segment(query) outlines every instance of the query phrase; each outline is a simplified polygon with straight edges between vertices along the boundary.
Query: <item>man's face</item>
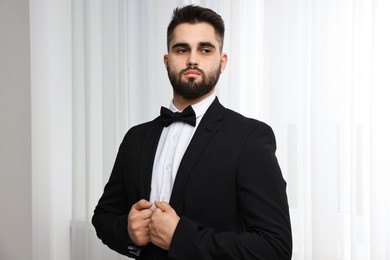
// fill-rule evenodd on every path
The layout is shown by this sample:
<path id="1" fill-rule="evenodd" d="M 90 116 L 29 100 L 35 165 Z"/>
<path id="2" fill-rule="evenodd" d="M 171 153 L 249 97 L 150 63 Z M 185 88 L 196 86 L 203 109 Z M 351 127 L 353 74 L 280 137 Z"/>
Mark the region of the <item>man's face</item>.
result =
<path id="1" fill-rule="evenodd" d="M 179 25 L 174 29 L 172 39 L 169 45 L 169 52 L 164 56 L 164 60 L 168 73 L 169 78 L 174 90 L 175 94 L 179 95 L 188 100 L 193 100 L 203 96 L 211 92 L 214 88 L 219 78 L 220 73 L 224 70 L 227 62 L 227 55 L 220 53 L 220 43 L 217 38 L 214 28 L 209 23 L 199 23 L 193 24 L 185 23 Z"/>

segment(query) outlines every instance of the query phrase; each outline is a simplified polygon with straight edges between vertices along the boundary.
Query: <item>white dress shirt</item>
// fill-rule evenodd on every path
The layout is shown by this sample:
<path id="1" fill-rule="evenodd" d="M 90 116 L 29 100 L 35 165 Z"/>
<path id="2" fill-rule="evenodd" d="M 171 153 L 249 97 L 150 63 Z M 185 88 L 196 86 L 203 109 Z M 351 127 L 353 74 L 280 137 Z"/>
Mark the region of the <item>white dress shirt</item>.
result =
<path id="1" fill-rule="evenodd" d="M 176 175 L 183 156 L 203 116 L 211 104 L 215 99 L 215 94 L 213 94 L 196 104 L 192 105 L 192 107 L 196 115 L 196 125 L 195 127 L 183 122 L 175 122 L 164 128 L 160 137 L 154 161 L 152 176 L 150 200 L 151 202 L 158 201 L 162 201 L 169 202 Z M 172 101 L 169 109 L 173 112 L 181 112 L 174 105 Z"/>

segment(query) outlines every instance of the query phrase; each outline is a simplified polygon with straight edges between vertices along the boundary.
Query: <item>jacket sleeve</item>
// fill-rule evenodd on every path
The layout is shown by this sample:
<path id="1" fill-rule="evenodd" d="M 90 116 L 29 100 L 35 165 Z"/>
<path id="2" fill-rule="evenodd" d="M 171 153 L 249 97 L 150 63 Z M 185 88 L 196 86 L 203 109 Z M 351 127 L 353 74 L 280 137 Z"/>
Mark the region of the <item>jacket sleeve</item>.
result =
<path id="1" fill-rule="evenodd" d="M 106 245 L 113 250 L 121 254 L 132 257 L 137 258 L 137 256 L 130 252 L 135 252 L 129 237 L 127 230 L 128 218 L 128 214 L 131 207 L 128 202 L 125 187 L 123 172 L 123 159 L 125 152 L 125 145 L 122 143 L 119 149 L 115 163 L 110 177 L 104 189 L 104 191 L 94 211 L 94 214 L 92 218 L 92 224 L 94 225 L 97 235 L 102 241 Z"/>
<path id="2" fill-rule="evenodd" d="M 286 190 L 286 184 L 284 180 L 275 155 L 276 146 L 275 139 L 272 129 L 268 126 L 261 125 L 253 130 L 248 136 L 242 148 L 236 173 L 237 192 L 241 221 L 244 227 L 242 233 L 233 231 L 217 233 L 211 228 L 202 225 L 182 215 L 175 231 L 169 252 L 169 256 L 173 259 L 222 259 L 226 260 L 231 259 L 282 260 L 291 259 L 292 251 L 292 242 L 290 221 Z M 220 216 L 222 221 L 224 216 Z"/>

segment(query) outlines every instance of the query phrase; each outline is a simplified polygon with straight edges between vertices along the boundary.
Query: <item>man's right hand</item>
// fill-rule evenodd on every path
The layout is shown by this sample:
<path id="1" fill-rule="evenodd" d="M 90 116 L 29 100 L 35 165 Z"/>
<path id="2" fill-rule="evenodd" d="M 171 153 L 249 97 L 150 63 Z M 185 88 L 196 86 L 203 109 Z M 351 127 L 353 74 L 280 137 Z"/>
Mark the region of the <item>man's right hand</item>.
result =
<path id="1" fill-rule="evenodd" d="M 150 235 L 149 226 L 153 212 L 151 208 L 154 203 L 142 199 L 134 204 L 131 209 L 128 215 L 128 233 L 131 240 L 135 245 L 140 246 L 147 245 L 150 241 Z"/>

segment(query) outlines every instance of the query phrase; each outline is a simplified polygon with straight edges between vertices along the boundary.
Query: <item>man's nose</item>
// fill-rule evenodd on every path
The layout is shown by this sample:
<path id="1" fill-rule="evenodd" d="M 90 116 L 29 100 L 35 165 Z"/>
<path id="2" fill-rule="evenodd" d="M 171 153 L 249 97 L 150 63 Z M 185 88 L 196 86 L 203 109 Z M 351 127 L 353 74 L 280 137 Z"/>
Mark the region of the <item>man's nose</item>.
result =
<path id="1" fill-rule="evenodd" d="M 198 56 L 196 51 L 191 51 L 188 57 L 187 64 L 187 66 L 197 66 L 199 65 Z"/>

